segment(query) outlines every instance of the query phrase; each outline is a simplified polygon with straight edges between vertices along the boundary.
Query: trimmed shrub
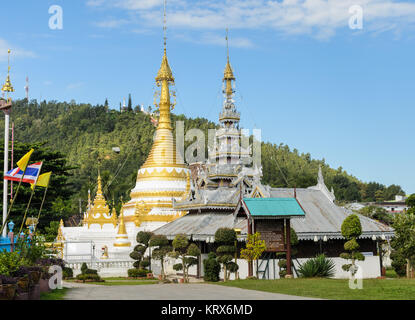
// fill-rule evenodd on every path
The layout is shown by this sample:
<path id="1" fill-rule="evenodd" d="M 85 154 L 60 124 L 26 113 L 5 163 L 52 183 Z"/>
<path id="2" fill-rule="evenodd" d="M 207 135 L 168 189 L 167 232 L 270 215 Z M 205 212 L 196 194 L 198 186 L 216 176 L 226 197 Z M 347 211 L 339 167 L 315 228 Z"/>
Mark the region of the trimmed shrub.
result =
<path id="1" fill-rule="evenodd" d="M 299 266 L 298 272 L 300 276 L 306 278 L 315 277 L 326 278 L 333 277 L 335 273 L 335 263 L 330 259 L 326 258 L 324 254 L 321 254 L 314 258 L 308 260 L 303 264 Z"/>
<path id="2" fill-rule="evenodd" d="M 63 277 L 64 279 L 73 278 L 73 271 L 72 269 L 68 267 L 64 267 L 63 270 Z"/>
<path id="3" fill-rule="evenodd" d="M 98 274 L 97 270 L 93 269 L 89 269 L 85 270 L 84 274 L 92 275 L 96 275 Z"/>
<path id="4" fill-rule="evenodd" d="M 86 270 L 88 270 L 88 267 L 86 263 L 83 263 L 81 266 L 81 273 L 84 274 L 85 274 Z"/>
<path id="5" fill-rule="evenodd" d="M 219 263 L 216 259 L 216 257 L 215 253 L 211 252 L 208 254 L 208 258 L 203 261 L 204 269 L 204 280 L 206 281 L 215 282 L 219 281 L 219 276 L 221 267 Z"/>
<path id="6" fill-rule="evenodd" d="M 99 275 L 95 274 L 80 274 L 76 276 L 76 279 L 85 282 L 87 280 L 97 282 L 101 282 L 105 281 L 101 279 Z"/>
<path id="7" fill-rule="evenodd" d="M 128 277 L 135 278 L 139 278 L 146 277 L 149 271 L 144 269 L 128 269 Z"/>

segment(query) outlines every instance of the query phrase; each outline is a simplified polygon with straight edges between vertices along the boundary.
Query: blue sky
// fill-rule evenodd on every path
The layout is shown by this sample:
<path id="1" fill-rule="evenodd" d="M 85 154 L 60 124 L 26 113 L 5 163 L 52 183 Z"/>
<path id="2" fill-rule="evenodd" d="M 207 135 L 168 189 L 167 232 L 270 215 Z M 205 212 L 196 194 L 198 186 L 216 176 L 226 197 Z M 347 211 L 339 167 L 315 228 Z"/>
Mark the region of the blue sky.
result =
<path id="1" fill-rule="evenodd" d="M 364 181 L 377 181 L 387 185 L 400 184 L 407 193 L 415 193 L 414 158 L 415 80 L 414 76 L 415 36 L 415 2 L 392 0 L 221 0 L 169 0 L 167 5 L 168 19 L 168 56 L 175 77 L 178 94 L 177 112 L 193 117 L 204 117 L 216 122 L 221 106 L 221 81 L 226 59 L 225 29 L 229 27 L 231 61 L 237 80 L 236 103 L 242 115 L 241 125 L 249 129 L 260 128 L 264 141 L 286 144 L 319 159 L 323 158 L 334 168 L 340 167 Z M 5 79 L 7 68 L 7 48 L 13 49 L 11 76 L 16 98 L 24 97 L 25 77 L 30 77 L 30 98 L 62 101 L 74 100 L 94 104 L 103 103 L 106 97 L 112 107 L 118 108 L 120 101 L 131 92 L 134 104 L 153 104 L 154 78 L 161 62 L 162 50 L 162 0 L 16 0 L 2 5 L 3 12 L 7 12 L 0 21 L 0 78 Z M 63 10 L 63 30 L 49 29 L 50 5 L 60 5 Z M 350 6 L 358 4 L 363 10 L 363 29 L 349 29 Z"/>

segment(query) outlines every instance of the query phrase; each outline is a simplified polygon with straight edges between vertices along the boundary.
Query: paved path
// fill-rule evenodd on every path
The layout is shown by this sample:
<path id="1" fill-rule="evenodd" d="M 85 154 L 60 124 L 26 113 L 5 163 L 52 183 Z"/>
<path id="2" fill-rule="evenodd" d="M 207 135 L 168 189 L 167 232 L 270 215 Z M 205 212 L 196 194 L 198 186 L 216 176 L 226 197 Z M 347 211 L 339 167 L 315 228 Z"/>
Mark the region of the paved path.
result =
<path id="1" fill-rule="evenodd" d="M 296 300 L 313 299 L 309 298 L 251 290 L 208 284 L 164 284 L 142 285 L 107 286 L 64 282 L 64 287 L 72 288 L 65 296 L 65 300 Z"/>

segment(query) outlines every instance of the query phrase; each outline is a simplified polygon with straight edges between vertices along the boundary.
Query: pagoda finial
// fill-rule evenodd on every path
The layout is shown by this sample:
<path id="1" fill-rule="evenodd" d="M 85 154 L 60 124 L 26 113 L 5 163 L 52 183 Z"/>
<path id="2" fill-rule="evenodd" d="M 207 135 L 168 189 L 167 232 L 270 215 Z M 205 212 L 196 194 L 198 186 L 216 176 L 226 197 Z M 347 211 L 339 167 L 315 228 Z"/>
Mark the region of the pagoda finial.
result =
<path id="1" fill-rule="evenodd" d="M 167 24 L 166 7 L 166 0 L 164 0 L 164 8 L 163 25 L 164 41 L 164 52 L 166 52 L 167 38 Z"/>
<path id="2" fill-rule="evenodd" d="M 14 92 L 14 89 L 11 83 L 10 78 L 10 55 L 11 51 L 12 50 L 8 49 L 8 71 L 6 81 L 2 88 L 2 92 L 8 92 L 6 93 Z"/>
<path id="3" fill-rule="evenodd" d="M 227 60 L 229 63 L 229 45 L 228 32 L 228 28 L 226 28 L 226 39 L 227 55 Z"/>
<path id="4" fill-rule="evenodd" d="M 232 88 L 232 83 L 235 79 L 232 68 L 230 63 L 229 52 L 229 44 L 228 29 L 226 29 L 226 36 L 227 56 L 227 63 L 225 67 L 223 80 L 226 84 L 224 92 L 226 94 L 227 98 L 230 98 L 234 92 Z"/>
<path id="5" fill-rule="evenodd" d="M 170 110 L 173 106 L 170 101 L 170 93 L 169 86 L 174 83 L 174 78 L 170 67 L 168 62 L 166 48 L 167 37 L 166 34 L 167 27 L 166 26 L 166 0 L 164 0 L 164 16 L 163 20 L 164 44 L 164 52 L 160 69 L 159 70 L 155 79 L 157 86 L 161 87 L 160 92 L 160 100 L 158 105 L 160 117 L 159 118 L 158 128 L 167 129 L 172 130 L 170 115 Z"/>

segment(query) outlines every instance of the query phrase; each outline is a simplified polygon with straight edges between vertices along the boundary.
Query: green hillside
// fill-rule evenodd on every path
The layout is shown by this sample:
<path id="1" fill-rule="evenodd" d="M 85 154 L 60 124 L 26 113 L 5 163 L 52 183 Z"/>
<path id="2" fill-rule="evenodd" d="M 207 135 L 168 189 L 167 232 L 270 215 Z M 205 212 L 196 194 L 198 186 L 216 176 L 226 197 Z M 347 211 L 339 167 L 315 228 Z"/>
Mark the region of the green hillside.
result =
<path id="1" fill-rule="evenodd" d="M 14 101 L 13 112 L 11 118 L 15 125 L 15 141 L 22 143 L 31 143 L 43 142 L 53 151 L 59 151 L 67 157 L 67 166 L 76 167 L 67 181 L 73 191 L 71 212 L 75 214 L 79 211 L 78 204 L 81 197 L 83 208 L 86 203 L 88 189 L 95 190 L 98 165 L 101 162 L 101 173 L 105 186 L 104 191 L 108 199 L 114 198 L 119 208 L 121 195 L 127 201 L 130 190 L 134 185 L 138 168 L 143 164 L 150 149 L 155 128 L 151 123 L 149 116 L 141 112 L 127 111 L 122 113 L 104 106 L 92 106 L 88 104 L 81 104 L 51 101 L 38 103 L 34 100 L 28 104 L 25 100 Z M 399 186 L 391 186 L 387 187 L 375 182 L 364 183 L 340 169 L 332 169 L 322 160 L 312 159 L 310 154 L 304 154 L 283 144 L 277 145 L 263 142 L 262 148 L 263 182 L 276 187 L 307 187 L 315 184 L 319 165 L 322 165 L 326 182 L 329 188 L 333 187 L 338 200 L 351 201 L 373 201 L 393 198 L 395 194 L 404 192 Z M 205 130 L 216 127 L 216 124 L 202 118 L 190 119 L 184 115 L 173 115 L 173 124 L 177 120 L 184 120 L 186 129 L 195 128 Z M 120 153 L 113 152 L 112 147 L 120 147 Z M 0 129 L 3 133 L 4 122 L 0 121 Z"/>

